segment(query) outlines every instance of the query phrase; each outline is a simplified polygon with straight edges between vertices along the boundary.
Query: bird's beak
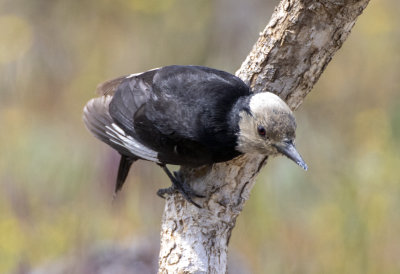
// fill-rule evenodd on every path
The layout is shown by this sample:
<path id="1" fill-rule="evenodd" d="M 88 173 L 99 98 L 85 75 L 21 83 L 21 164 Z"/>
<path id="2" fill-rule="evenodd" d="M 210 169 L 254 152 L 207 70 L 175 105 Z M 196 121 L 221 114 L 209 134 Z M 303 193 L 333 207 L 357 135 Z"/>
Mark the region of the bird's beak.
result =
<path id="1" fill-rule="evenodd" d="M 305 170 L 309 169 L 308 168 L 307 164 L 304 161 L 301 156 L 297 151 L 292 141 L 287 141 L 277 144 L 275 144 L 275 146 L 279 152 L 286 156 L 297 164 Z"/>

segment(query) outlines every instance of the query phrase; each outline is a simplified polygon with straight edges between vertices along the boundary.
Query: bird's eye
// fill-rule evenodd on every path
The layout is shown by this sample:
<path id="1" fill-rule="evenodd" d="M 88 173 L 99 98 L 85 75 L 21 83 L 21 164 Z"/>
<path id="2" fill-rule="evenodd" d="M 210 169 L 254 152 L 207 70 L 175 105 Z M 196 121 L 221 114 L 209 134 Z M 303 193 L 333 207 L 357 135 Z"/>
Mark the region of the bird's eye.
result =
<path id="1" fill-rule="evenodd" d="M 266 131 L 264 127 L 262 126 L 258 126 L 257 131 L 258 129 L 258 134 L 261 136 L 265 136 L 266 135 Z"/>

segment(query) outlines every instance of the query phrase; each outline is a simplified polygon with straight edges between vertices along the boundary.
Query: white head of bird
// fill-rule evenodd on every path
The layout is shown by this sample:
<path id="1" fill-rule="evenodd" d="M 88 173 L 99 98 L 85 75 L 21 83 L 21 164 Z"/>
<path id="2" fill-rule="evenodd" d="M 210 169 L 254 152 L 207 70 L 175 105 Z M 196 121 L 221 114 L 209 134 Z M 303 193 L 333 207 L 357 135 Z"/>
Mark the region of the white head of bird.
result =
<path id="1" fill-rule="evenodd" d="M 243 153 L 255 153 L 269 155 L 275 155 L 280 153 L 286 156 L 295 162 L 304 169 L 307 170 L 307 165 L 297 151 L 294 144 L 295 137 L 296 123 L 293 113 L 287 104 L 278 96 L 269 92 L 260 92 L 251 96 L 249 103 L 249 111 L 242 110 L 240 113 L 238 140 L 237 150 Z"/>

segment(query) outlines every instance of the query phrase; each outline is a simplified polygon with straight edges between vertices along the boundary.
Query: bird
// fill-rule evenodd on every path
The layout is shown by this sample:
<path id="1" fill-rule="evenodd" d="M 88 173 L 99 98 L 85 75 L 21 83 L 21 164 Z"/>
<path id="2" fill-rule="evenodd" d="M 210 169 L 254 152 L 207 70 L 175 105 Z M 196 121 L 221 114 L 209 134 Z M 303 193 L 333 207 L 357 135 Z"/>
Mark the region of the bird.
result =
<path id="1" fill-rule="evenodd" d="M 293 113 L 287 104 L 278 96 L 270 92 L 255 92 L 239 78 L 227 72 L 203 66 L 172 65 L 123 76 L 100 84 L 97 88 L 98 97 L 91 99 L 84 107 L 83 120 L 87 128 L 93 135 L 119 152 L 120 160 L 114 194 L 120 191 L 126 179 L 131 166 L 136 160 L 144 160 L 156 163 L 162 168 L 172 182 L 172 187 L 158 190 L 157 194 L 165 198 L 166 194 L 180 192 L 186 200 L 198 207 L 201 207 L 191 198 L 204 196 L 193 191 L 176 172 L 171 173 L 166 164 L 190 167 L 197 167 L 228 161 L 243 154 L 284 155 L 307 171 L 307 165 L 295 147 L 295 138 L 296 122 Z"/>

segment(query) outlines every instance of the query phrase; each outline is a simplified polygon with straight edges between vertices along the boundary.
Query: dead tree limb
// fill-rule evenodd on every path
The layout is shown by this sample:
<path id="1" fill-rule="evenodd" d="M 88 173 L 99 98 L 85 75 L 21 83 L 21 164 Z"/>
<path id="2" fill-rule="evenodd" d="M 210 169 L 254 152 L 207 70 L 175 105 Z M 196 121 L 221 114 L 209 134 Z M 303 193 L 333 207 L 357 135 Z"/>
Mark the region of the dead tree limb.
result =
<path id="1" fill-rule="evenodd" d="M 301 104 L 304 98 L 310 91 L 333 56 L 347 38 L 357 18 L 368 4 L 369 0 L 282 0 L 274 12 L 271 19 L 250 53 L 236 74 L 250 86 L 254 92 L 270 91 L 279 95 L 294 111 Z M 184 200 L 179 194 L 171 196 L 166 200 L 161 229 L 161 246 L 159 258 L 159 273 L 226 273 L 228 243 L 237 218 L 249 196 L 259 170 L 265 165 L 267 158 L 250 155 L 245 155 L 228 162 L 196 169 L 182 168 L 181 174 L 197 192 L 206 194 L 206 198 L 197 200 L 204 208 L 199 209 Z"/>

